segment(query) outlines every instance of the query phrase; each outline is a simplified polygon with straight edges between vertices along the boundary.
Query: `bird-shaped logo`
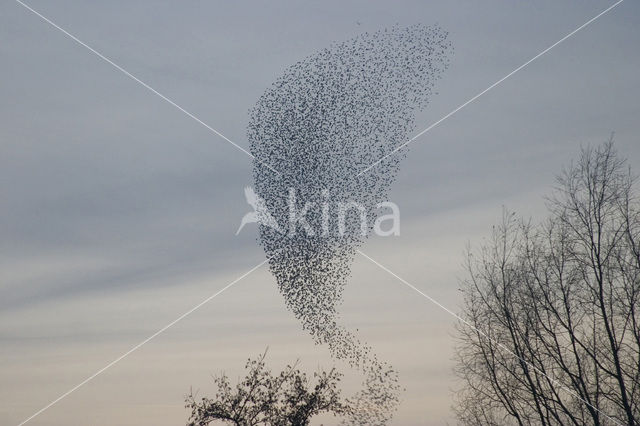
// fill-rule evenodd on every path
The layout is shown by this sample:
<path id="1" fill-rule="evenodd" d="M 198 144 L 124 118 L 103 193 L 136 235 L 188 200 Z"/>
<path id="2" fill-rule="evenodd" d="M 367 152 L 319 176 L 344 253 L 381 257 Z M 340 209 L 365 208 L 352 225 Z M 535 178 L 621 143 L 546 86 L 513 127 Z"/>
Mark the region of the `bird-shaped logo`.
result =
<path id="1" fill-rule="evenodd" d="M 268 211 L 265 201 L 255 193 L 252 187 L 248 186 L 244 190 L 245 196 L 247 203 L 253 207 L 254 211 L 245 214 L 241 221 L 241 223 L 236 233 L 237 236 L 244 226 L 249 223 L 258 223 L 272 228 L 279 232 L 282 232 L 278 223 Z"/>

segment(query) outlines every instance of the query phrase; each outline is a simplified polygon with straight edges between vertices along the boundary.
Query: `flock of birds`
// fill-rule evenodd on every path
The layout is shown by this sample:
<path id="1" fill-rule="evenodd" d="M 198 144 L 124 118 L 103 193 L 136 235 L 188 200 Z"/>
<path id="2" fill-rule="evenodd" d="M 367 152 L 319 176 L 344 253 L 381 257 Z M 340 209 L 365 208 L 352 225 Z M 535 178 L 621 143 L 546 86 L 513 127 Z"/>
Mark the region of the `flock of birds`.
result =
<path id="1" fill-rule="evenodd" d="M 322 205 L 354 202 L 365 208 L 368 227 L 374 223 L 377 204 L 386 200 L 390 186 L 396 177 L 405 149 L 387 157 L 365 173 L 358 174 L 408 140 L 414 128 L 415 112 L 425 107 L 434 92 L 434 84 L 448 67 L 451 48 L 447 33 L 438 26 L 413 25 L 408 27 L 397 26 L 371 33 L 364 33 L 352 39 L 332 45 L 292 65 L 265 92 L 250 111 L 248 134 L 251 152 L 255 157 L 253 172 L 255 193 L 260 197 L 279 226 L 259 225 L 259 242 L 264 248 L 270 268 L 289 309 L 318 344 L 327 344 L 333 357 L 361 371 L 364 377 L 362 390 L 349 399 L 356 409 L 346 423 L 361 425 L 386 425 L 397 408 L 401 391 L 397 372 L 388 364 L 379 360 L 368 345 L 339 323 L 339 307 L 355 255 L 366 238 L 361 231 L 360 214 L 348 214 L 341 234 L 337 216 L 317 208 L 307 210 L 306 220 L 315 232 L 307 232 L 302 228 L 290 233 L 289 193 L 293 190 L 299 209 L 307 203 Z"/>

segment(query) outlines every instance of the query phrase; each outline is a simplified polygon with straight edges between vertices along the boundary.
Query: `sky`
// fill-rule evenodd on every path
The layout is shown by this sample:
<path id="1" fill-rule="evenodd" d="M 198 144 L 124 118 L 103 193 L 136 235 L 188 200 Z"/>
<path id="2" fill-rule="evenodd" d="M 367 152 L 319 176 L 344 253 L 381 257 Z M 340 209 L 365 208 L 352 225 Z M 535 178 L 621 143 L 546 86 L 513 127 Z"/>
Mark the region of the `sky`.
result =
<path id="1" fill-rule="evenodd" d="M 16 425 L 264 260 L 254 224 L 235 235 L 242 216 L 250 210 L 242 189 L 252 181 L 251 158 L 12 0 L 0 3 L 0 368 L 0 424 Z M 429 126 L 614 3 L 610 1 L 427 1 L 284 2 L 32 1 L 27 4 L 246 149 L 247 112 L 263 92 L 290 65 L 332 43 L 393 25 L 438 24 L 449 32 L 455 52 L 429 106 L 416 117 L 417 131 Z M 401 209 L 401 236 L 369 238 L 361 250 L 454 312 L 462 309 L 459 287 L 466 244 L 480 245 L 506 207 L 534 220 L 544 217 L 544 196 L 552 191 L 555 176 L 578 155 L 581 146 L 604 142 L 614 131 L 617 149 L 640 174 L 640 86 L 636 72 L 640 68 L 640 3 L 627 0 L 413 142 L 389 197 Z M 275 370 L 298 359 L 307 372 L 334 365 L 326 348 L 315 346 L 286 307 L 268 270 L 263 266 L 30 421 L 29 425 L 169 425 L 185 423 L 184 397 L 192 388 L 207 396 L 215 391 L 210 375 L 225 371 L 233 378 L 240 376 L 245 360 L 269 348 L 268 361 Z M 456 318 L 362 257 L 356 258 L 341 310 L 343 320 L 398 369 L 405 392 L 393 425 L 455 425 L 451 410 L 457 382 L 452 372 Z M 347 373 L 344 393 L 357 390 L 358 378 Z"/>

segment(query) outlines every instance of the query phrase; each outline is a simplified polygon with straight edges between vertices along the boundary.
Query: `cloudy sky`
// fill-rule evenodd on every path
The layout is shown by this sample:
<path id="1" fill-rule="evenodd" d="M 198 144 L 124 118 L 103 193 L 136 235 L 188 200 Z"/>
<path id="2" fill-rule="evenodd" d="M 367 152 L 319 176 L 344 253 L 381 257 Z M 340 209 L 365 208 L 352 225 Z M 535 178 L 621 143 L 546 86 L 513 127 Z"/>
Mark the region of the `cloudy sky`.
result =
<path id="1" fill-rule="evenodd" d="M 233 235 L 247 210 L 242 187 L 251 184 L 250 158 L 14 1 L 0 3 L 0 424 L 16 425 L 265 259 L 252 224 L 238 236 Z M 333 42 L 396 24 L 438 24 L 449 31 L 456 51 L 429 107 L 417 117 L 418 131 L 436 121 L 614 3 L 610 1 L 498 1 L 330 2 L 114 1 L 32 1 L 27 4 L 246 149 L 247 110 L 286 67 Z M 614 131 L 618 150 L 640 174 L 640 54 L 640 3 L 627 0 L 414 142 L 390 196 L 401 208 L 401 237 L 369 239 L 362 250 L 453 311 L 461 309 L 458 287 L 465 244 L 480 244 L 506 206 L 525 216 L 541 217 L 556 174 L 579 153 L 580 145 L 601 143 Z M 262 267 L 29 422 L 33 425 L 176 425 L 186 421 L 183 399 L 191 387 L 206 396 L 214 390 L 209 375 L 225 370 L 234 378 L 241 373 L 244 360 L 269 348 L 269 362 L 276 369 L 299 358 L 306 371 L 333 365 L 326 348 L 315 346 L 286 308 L 268 271 Z M 439 425 L 453 422 L 450 410 L 455 382 L 452 372 L 455 318 L 363 258 L 356 259 L 342 309 L 344 320 L 400 371 L 405 392 L 394 425 Z M 357 389 L 357 377 L 346 377 L 345 392 Z"/>

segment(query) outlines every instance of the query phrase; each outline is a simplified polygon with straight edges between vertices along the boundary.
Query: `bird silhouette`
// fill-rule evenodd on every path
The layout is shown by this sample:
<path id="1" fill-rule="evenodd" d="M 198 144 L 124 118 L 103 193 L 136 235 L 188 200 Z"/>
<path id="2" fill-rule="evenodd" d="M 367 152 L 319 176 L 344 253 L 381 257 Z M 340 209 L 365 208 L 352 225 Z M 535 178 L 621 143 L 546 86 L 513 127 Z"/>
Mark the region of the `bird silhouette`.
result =
<path id="1" fill-rule="evenodd" d="M 236 233 L 237 236 L 247 223 L 257 223 L 274 229 L 280 232 L 282 232 L 278 223 L 269 212 L 264 200 L 255 193 L 252 187 L 248 186 L 244 190 L 245 196 L 247 203 L 253 207 L 254 211 L 246 214 L 242 218 L 241 223 Z"/>

